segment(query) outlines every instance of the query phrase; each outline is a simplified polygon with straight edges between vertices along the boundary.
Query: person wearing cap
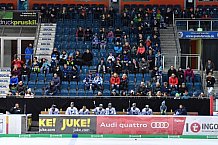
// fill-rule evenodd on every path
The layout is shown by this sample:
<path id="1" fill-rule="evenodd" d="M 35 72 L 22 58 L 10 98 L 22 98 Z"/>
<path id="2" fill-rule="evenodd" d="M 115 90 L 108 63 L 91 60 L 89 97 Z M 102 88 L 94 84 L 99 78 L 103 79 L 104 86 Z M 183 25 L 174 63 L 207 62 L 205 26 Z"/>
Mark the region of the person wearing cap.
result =
<path id="1" fill-rule="evenodd" d="M 74 102 L 71 102 L 70 104 L 70 108 L 69 106 L 65 112 L 66 115 L 78 115 L 78 110 L 75 106 L 74 108 Z"/>
<path id="2" fill-rule="evenodd" d="M 105 115 L 116 115 L 116 111 L 114 107 L 112 107 L 112 103 L 108 103 L 108 108 L 107 106 Z"/>
<path id="3" fill-rule="evenodd" d="M 27 67 L 29 64 L 30 60 L 31 60 L 33 55 L 33 51 L 32 44 L 29 44 L 25 50 L 25 60 Z"/>
<path id="4" fill-rule="evenodd" d="M 59 110 L 54 103 L 49 110 L 49 115 L 55 115 L 59 114 Z"/>
<path id="5" fill-rule="evenodd" d="M 127 114 L 130 115 L 140 115 L 140 109 L 136 107 L 136 103 L 133 103 L 131 108 L 128 108 L 127 110 Z"/>
<path id="6" fill-rule="evenodd" d="M 160 109 L 160 114 L 162 115 L 166 115 L 167 111 L 167 107 L 165 103 L 165 102 L 164 100 L 161 104 Z"/>
<path id="7" fill-rule="evenodd" d="M 151 108 L 149 108 L 149 105 L 145 105 L 145 108 L 142 109 L 141 115 L 153 115 L 153 112 Z"/>
<path id="8" fill-rule="evenodd" d="M 87 106 L 83 106 L 82 109 L 79 110 L 79 115 L 89 115 L 90 113 L 90 111 L 85 107 Z"/>
<path id="9" fill-rule="evenodd" d="M 105 109 L 103 108 L 103 104 L 99 104 L 99 107 L 96 107 L 93 111 L 95 115 L 105 115 Z"/>

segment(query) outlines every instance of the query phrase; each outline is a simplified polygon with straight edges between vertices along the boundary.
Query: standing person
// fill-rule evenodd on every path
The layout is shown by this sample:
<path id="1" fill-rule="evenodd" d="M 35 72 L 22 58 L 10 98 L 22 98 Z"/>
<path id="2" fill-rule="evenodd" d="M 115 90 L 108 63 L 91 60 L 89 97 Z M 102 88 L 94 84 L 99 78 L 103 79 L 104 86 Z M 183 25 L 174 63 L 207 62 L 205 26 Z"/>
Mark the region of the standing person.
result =
<path id="1" fill-rule="evenodd" d="M 82 109 L 79 110 L 79 115 L 89 115 L 90 113 L 90 111 L 85 107 L 87 106 L 83 106 Z"/>
<path id="2" fill-rule="evenodd" d="M 78 110 L 75 106 L 74 108 L 74 102 L 71 102 L 70 105 L 70 107 L 68 107 L 65 113 L 67 115 L 78 115 Z"/>
<path id="3" fill-rule="evenodd" d="M 130 115 L 140 115 L 140 109 L 136 107 L 136 103 L 133 103 L 131 108 L 128 108 L 127 110 L 127 114 Z"/>
<path id="4" fill-rule="evenodd" d="M 22 114 L 22 110 L 17 102 L 14 107 L 11 108 L 9 112 L 12 114 Z"/>
<path id="5" fill-rule="evenodd" d="M 207 76 L 210 71 L 212 75 L 215 68 L 215 67 L 214 63 L 210 60 L 212 59 L 208 59 L 208 60 L 205 66 L 206 74 L 207 74 Z"/>
<path id="6" fill-rule="evenodd" d="M 177 72 L 175 68 L 173 67 L 175 66 L 171 66 L 169 70 L 168 71 L 168 78 L 171 77 L 172 73 L 173 74 L 177 75 Z"/>
<path id="7" fill-rule="evenodd" d="M 165 103 L 165 102 L 164 100 L 161 104 L 160 109 L 160 114 L 162 115 L 166 115 L 167 113 L 167 107 Z"/>
<path id="8" fill-rule="evenodd" d="M 105 115 L 116 115 L 116 111 L 114 107 L 112 107 L 112 103 L 108 103 L 108 108 L 107 106 Z"/>
<path id="9" fill-rule="evenodd" d="M 206 78 L 207 88 L 208 92 L 207 90 L 209 96 L 212 92 L 214 87 L 215 81 L 214 75 L 213 77 L 211 72 L 209 72 Z"/>
<path id="10" fill-rule="evenodd" d="M 194 87 L 194 73 L 192 69 L 188 66 L 187 67 L 187 68 L 184 73 L 184 76 L 185 82 L 191 82 L 192 81 Z"/>
<path id="11" fill-rule="evenodd" d="M 105 115 L 105 109 L 103 108 L 103 104 L 99 104 L 99 107 L 96 107 L 93 111 L 95 115 Z"/>
<path id="12" fill-rule="evenodd" d="M 145 108 L 143 108 L 141 114 L 144 115 L 153 115 L 153 112 L 151 108 L 149 108 L 149 105 L 145 105 Z"/>
<path id="13" fill-rule="evenodd" d="M 58 115 L 59 114 L 59 110 L 54 103 L 49 110 L 49 115 Z"/>
<path id="14" fill-rule="evenodd" d="M 28 67 L 29 65 L 29 63 L 32 59 L 33 53 L 33 49 L 32 44 L 29 44 L 25 50 L 25 62 Z"/>
<path id="15" fill-rule="evenodd" d="M 179 105 L 179 109 L 177 109 L 175 110 L 175 114 L 173 115 L 187 115 L 187 111 L 185 107 L 183 105 Z"/>

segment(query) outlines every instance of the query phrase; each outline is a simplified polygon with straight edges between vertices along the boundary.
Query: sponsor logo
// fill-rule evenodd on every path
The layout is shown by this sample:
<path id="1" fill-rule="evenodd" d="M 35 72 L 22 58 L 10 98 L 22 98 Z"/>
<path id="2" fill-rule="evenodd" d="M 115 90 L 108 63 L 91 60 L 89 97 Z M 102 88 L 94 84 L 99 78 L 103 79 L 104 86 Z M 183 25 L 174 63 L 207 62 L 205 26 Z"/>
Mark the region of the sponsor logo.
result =
<path id="1" fill-rule="evenodd" d="M 192 123 L 190 127 L 192 132 L 196 133 L 200 131 L 201 127 L 199 123 Z"/>
<path id="2" fill-rule="evenodd" d="M 174 122 L 181 123 L 182 123 L 186 120 L 177 119 L 174 119 Z"/>
<path id="3" fill-rule="evenodd" d="M 151 124 L 151 128 L 160 128 L 158 129 L 164 128 L 168 128 L 169 127 L 169 123 L 167 122 L 152 122 Z"/>

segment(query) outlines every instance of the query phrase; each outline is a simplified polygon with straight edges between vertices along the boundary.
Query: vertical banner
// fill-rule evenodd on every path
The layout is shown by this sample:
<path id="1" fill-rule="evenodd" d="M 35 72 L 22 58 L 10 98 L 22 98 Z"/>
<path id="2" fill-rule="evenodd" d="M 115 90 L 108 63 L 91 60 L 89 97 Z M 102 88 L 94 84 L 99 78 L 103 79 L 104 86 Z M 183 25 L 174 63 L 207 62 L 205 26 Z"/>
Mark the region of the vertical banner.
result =
<path id="1" fill-rule="evenodd" d="M 39 118 L 39 132 L 41 133 L 58 134 L 56 133 L 63 134 L 95 134 L 96 132 L 96 116 L 51 116 L 40 115 Z"/>
<path id="2" fill-rule="evenodd" d="M 9 68 L 0 68 L 0 97 L 6 97 L 7 93 L 8 95 L 10 81 L 11 71 L 11 69 Z"/>
<path id="3" fill-rule="evenodd" d="M 7 126 L 6 123 L 7 125 L 6 120 L 6 116 L 4 115 L 0 115 L 0 134 L 7 134 L 7 130 L 6 132 L 7 128 Z"/>

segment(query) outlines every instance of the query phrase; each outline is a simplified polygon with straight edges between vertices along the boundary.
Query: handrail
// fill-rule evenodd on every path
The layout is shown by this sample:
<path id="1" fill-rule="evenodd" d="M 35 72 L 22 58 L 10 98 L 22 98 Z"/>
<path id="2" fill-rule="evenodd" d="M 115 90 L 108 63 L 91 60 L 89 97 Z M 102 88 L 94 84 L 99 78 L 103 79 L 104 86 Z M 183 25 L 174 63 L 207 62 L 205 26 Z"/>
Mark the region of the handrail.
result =
<path id="1" fill-rule="evenodd" d="M 37 47 L 39 39 L 40 32 L 41 26 L 41 20 L 39 17 L 38 21 L 37 30 L 36 34 L 33 48 L 35 48 L 33 56 L 34 55 L 35 56 L 36 55 Z M 40 12 L 39 15 L 41 15 Z"/>

